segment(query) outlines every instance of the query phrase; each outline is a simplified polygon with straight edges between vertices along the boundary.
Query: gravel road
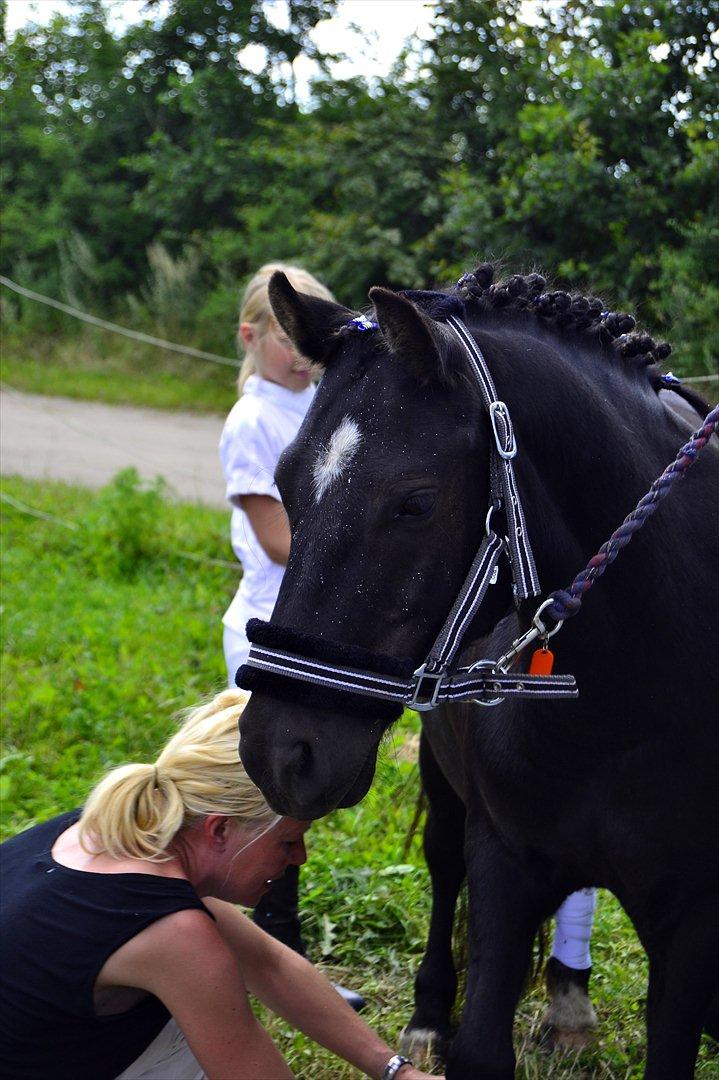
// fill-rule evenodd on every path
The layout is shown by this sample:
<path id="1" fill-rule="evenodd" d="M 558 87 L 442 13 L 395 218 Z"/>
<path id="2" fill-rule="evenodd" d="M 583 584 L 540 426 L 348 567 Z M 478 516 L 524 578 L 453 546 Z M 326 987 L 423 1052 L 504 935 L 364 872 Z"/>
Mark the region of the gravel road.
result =
<path id="1" fill-rule="evenodd" d="M 134 465 L 142 477 L 149 480 L 159 475 L 165 478 L 177 499 L 225 508 L 224 485 L 217 450 L 223 419 L 218 417 L 114 405 L 29 394 L 4 387 L 0 391 L 0 472 L 35 479 L 52 479 L 74 482 L 94 488 L 101 487 L 121 468 Z"/>

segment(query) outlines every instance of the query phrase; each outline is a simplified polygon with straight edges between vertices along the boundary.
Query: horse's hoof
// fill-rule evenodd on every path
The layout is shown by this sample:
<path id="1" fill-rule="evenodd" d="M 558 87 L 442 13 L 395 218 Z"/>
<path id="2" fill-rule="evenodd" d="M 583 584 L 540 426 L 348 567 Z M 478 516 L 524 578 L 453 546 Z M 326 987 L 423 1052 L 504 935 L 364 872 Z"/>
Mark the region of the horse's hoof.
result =
<path id="1" fill-rule="evenodd" d="M 539 1043 L 540 1048 L 547 1051 L 575 1050 L 581 1050 L 591 1045 L 596 1036 L 596 1028 L 580 1029 L 565 1029 L 545 1024 L 545 1018 L 543 1018 L 540 1026 Z"/>
<path id="2" fill-rule="evenodd" d="M 417 1068 L 428 1070 L 435 1065 L 445 1063 L 451 1040 L 434 1029 L 426 1028 L 404 1028 L 400 1035 L 399 1042 L 400 1053 L 409 1057 Z"/>
<path id="3" fill-rule="evenodd" d="M 545 980 L 551 1003 L 540 1022 L 539 1044 L 546 1049 L 583 1049 L 593 1041 L 597 1027 L 597 1016 L 588 995 L 588 983 L 591 969 L 580 971 L 568 967 L 551 956 L 545 971 Z"/>

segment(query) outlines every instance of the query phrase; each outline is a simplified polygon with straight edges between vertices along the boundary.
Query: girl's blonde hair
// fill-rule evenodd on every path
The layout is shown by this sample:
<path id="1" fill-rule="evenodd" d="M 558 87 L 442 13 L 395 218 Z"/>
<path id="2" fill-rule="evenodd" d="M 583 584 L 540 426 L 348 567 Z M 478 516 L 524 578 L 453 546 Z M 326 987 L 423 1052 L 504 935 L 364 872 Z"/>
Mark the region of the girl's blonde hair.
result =
<path id="1" fill-rule="evenodd" d="M 240 691 L 225 690 L 207 704 L 193 710 L 162 751 L 154 764 L 129 764 L 114 769 L 97 784 L 89 796 L 80 820 L 80 844 L 89 853 L 106 852 L 116 858 L 136 858 L 158 862 L 170 860 L 174 855 L 168 848 L 179 830 L 210 814 L 217 813 L 227 815 L 248 828 L 268 828 L 277 818 L 245 771 L 238 755 L 238 720 L 250 696 Z"/>
<path id="2" fill-rule="evenodd" d="M 272 329 L 272 310 L 269 299 L 268 286 L 271 276 L 278 270 L 284 272 L 295 289 L 307 294 L 331 301 L 335 299 L 329 289 L 303 268 L 278 262 L 264 264 L 249 281 L 245 288 L 242 298 L 239 319 L 240 323 L 250 323 L 256 328 L 259 339 Z M 238 379 L 238 393 L 241 394 L 247 378 L 257 370 L 255 350 L 245 346 L 240 342 L 245 349 L 245 355 Z"/>

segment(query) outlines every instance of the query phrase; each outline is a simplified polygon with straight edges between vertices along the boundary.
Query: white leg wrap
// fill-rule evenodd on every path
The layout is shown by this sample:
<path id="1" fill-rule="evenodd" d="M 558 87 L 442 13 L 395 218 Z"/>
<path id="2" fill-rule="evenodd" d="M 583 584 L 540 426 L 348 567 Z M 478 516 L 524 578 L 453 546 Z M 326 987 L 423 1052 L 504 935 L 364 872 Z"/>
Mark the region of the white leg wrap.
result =
<path id="1" fill-rule="evenodd" d="M 556 925 L 551 955 L 567 966 L 576 969 L 583 970 L 591 967 L 590 943 L 597 891 L 593 888 L 586 888 L 570 895 L 562 904 L 555 914 Z"/>

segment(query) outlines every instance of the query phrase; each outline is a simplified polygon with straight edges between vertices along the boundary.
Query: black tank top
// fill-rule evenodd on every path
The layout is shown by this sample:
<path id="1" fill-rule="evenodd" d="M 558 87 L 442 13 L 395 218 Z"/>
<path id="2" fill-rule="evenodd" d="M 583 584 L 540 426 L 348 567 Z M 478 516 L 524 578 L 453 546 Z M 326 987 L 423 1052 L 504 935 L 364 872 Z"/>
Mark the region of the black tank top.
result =
<path id="1" fill-rule="evenodd" d="M 0 1077 L 17 1080 L 113 1080 L 145 1050 L 169 1019 L 169 1012 L 153 994 L 125 1013 L 100 1017 L 95 1014 L 93 995 L 96 978 L 107 959 L 121 946 L 159 918 L 184 909 L 199 909 L 212 916 L 187 880 L 137 873 L 101 874 L 65 868 L 53 860 L 51 850 L 57 838 L 80 817 L 77 809 L 33 828 L 0 845 Z"/>

